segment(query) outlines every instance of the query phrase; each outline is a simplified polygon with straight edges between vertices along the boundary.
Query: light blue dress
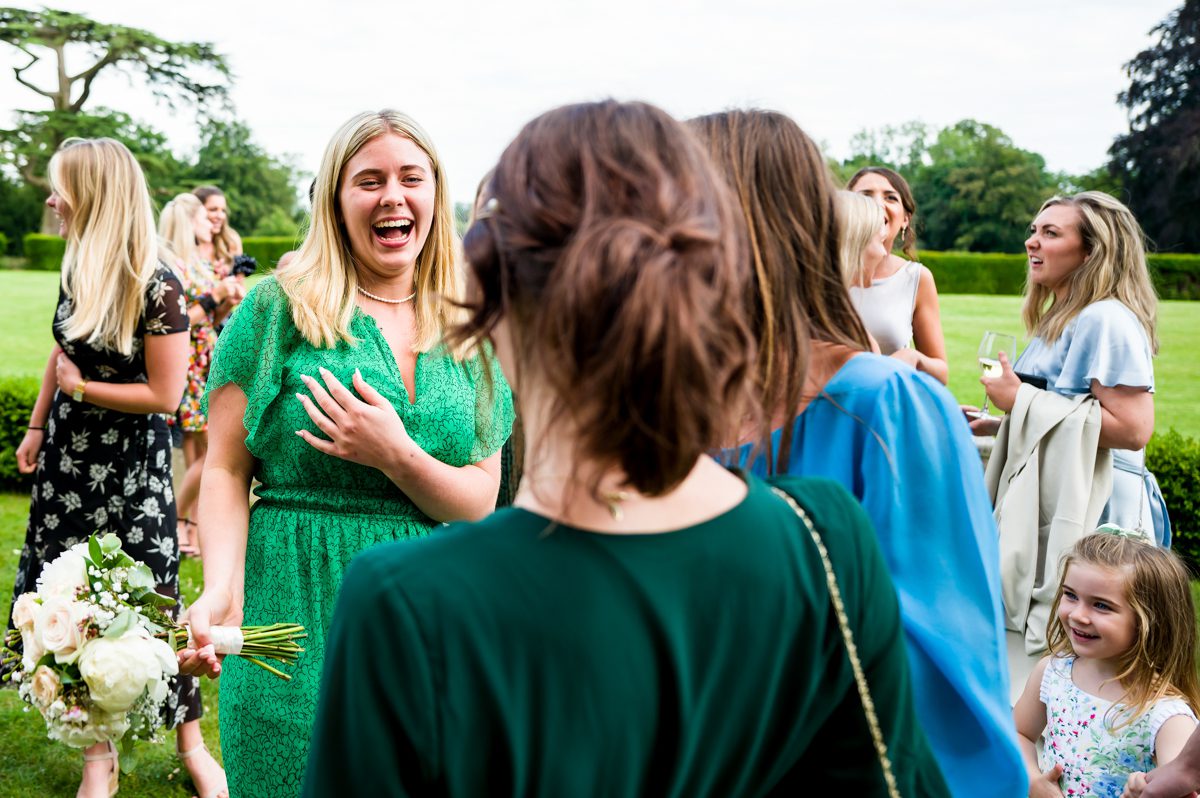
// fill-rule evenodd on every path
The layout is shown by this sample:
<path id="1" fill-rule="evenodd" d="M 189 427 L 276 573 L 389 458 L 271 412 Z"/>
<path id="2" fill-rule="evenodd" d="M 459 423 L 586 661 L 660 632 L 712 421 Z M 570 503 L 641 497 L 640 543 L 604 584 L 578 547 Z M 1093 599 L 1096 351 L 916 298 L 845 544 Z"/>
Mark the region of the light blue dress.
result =
<path id="1" fill-rule="evenodd" d="M 899 596 L 918 714 L 953 795 L 1004 798 L 1027 794 L 1028 784 L 1017 744 L 1008 701 L 1008 670 L 1004 646 L 997 534 L 978 456 L 962 413 L 950 393 L 937 381 L 892 358 L 862 352 L 849 360 L 826 385 L 823 393 L 795 420 L 789 475 L 829 477 L 841 483 L 860 500 L 873 524 Z M 767 471 L 767 460 L 761 454 L 748 467 L 759 476 Z M 753 449 L 749 444 L 736 452 L 745 467 Z M 782 430 L 775 430 L 773 442 L 777 448 Z"/>
<path id="2" fill-rule="evenodd" d="M 1090 393 L 1092 380 L 1107 388 L 1116 386 L 1143 387 L 1154 393 L 1154 379 L 1150 341 L 1144 328 L 1133 312 L 1115 298 L 1089 304 L 1069 323 L 1056 341 L 1049 344 L 1039 337 L 1033 338 L 1014 366 L 1014 371 L 1047 379 L 1047 389 L 1066 396 Z M 1152 474 L 1143 470 L 1144 451 L 1113 449 L 1113 493 L 1101 517 L 1101 523 L 1114 523 L 1129 529 L 1137 529 L 1140 520 L 1160 545 L 1169 546 L 1171 537 L 1169 519 L 1160 489 Z"/>

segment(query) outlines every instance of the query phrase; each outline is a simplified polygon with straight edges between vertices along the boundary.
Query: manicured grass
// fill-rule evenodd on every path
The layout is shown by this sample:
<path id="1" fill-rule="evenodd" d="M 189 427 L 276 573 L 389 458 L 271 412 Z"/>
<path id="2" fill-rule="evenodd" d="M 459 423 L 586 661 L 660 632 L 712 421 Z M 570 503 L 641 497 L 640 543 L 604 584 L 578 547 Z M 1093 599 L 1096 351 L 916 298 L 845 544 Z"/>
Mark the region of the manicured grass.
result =
<path id="1" fill-rule="evenodd" d="M 74 796 L 82 768 L 82 752 L 47 740 L 41 717 L 21 701 L 13 689 L 0 690 L 0 762 L 4 763 L 4 773 L 0 781 L 0 798 L 28 798 L 32 796 Z M 169 734 L 162 746 L 140 745 L 135 749 L 135 771 L 121 776 L 120 795 L 124 798 L 168 798 L 194 795 L 186 770 L 174 755 L 174 734 Z M 8 618 L 12 587 L 28 518 L 29 496 L 22 494 L 0 493 L 0 603 L 4 620 Z M 219 744 L 217 726 L 217 684 L 206 680 L 201 684 L 205 715 L 201 722 L 206 742 L 219 760 Z M 186 560 L 181 568 L 181 588 L 186 601 L 197 597 L 202 579 L 197 560 Z"/>
<path id="2" fill-rule="evenodd" d="M 1171 427 L 1188 436 L 1200 437 L 1200 356 L 1193 344 L 1200 339 L 1200 302 L 1169 301 L 1160 303 L 1161 354 L 1155 360 L 1157 429 L 1164 431 Z M 0 296 L 6 297 L 0 319 L 0 376 L 26 376 L 40 378 L 53 341 L 49 330 L 57 294 L 58 273 L 0 270 Z M 976 359 L 977 348 L 984 330 L 1012 333 L 1023 346 L 1024 332 L 1020 320 L 1020 296 L 942 295 L 941 307 L 950 367 L 950 389 L 962 403 L 979 405 L 983 396 Z"/>
<path id="3" fill-rule="evenodd" d="M 1160 353 L 1154 361 L 1156 385 L 1155 404 L 1156 430 L 1164 432 L 1173 427 L 1185 436 L 1200 437 L 1200 403 L 1197 398 L 1200 387 L 1200 354 L 1194 343 L 1200 339 L 1200 302 L 1164 301 L 1159 304 L 1159 323 Z M 979 381 L 980 371 L 976 360 L 978 347 L 984 332 L 989 330 L 1014 335 L 1023 350 L 1026 341 L 1020 313 L 1023 298 L 1011 296 L 942 295 L 940 303 L 950 371 L 949 388 L 962 403 L 978 405 L 983 401 L 983 391 Z"/>

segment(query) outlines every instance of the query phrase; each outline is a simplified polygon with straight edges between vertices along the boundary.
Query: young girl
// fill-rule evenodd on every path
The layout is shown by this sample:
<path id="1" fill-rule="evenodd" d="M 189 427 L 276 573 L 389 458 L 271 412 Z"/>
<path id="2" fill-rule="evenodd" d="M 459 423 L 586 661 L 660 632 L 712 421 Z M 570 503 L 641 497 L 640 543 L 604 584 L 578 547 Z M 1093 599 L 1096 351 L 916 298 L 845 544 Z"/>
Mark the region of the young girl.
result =
<path id="1" fill-rule="evenodd" d="M 1200 688 L 1195 667 L 1196 628 L 1187 570 L 1170 551 L 1155 547 L 1142 538 L 1113 526 L 1081 539 L 1064 559 L 1064 568 L 1046 636 L 1051 654 L 1038 663 L 1013 711 L 1019 740 L 1031 781 L 1029 796 L 1119 796 L 1128 778 L 1174 759 L 1197 724 L 1194 711 L 1200 704 Z M 1045 747 L 1039 764 L 1034 741 L 1045 732 Z"/>

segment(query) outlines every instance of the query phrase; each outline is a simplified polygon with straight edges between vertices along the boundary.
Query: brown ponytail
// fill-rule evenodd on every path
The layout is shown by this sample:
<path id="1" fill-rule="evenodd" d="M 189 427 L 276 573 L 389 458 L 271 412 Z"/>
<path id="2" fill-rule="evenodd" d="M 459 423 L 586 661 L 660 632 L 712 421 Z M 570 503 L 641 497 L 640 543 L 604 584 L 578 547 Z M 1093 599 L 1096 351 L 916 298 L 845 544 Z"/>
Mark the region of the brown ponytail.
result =
<path id="1" fill-rule="evenodd" d="M 606 102 L 561 107 L 530 122 L 505 151 L 491 179 L 480 217 L 467 232 L 463 247 L 476 283 L 468 320 L 450 334 L 453 340 L 479 339 L 505 318 L 514 343 L 517 391 L 526 377 L 542 382 L 553 396 L 552 417 L 578 431 L 581 457 L 622 468 L 631 487 L 647 495 L 662 495 L 680 483 L 703 453 L 731 441 L 752 411 L 749 400 L 754 349 L 742 302 L 750 274 L 738 217 L 732 201 L 698 145 L 680 124 L 650 104 Z"/>

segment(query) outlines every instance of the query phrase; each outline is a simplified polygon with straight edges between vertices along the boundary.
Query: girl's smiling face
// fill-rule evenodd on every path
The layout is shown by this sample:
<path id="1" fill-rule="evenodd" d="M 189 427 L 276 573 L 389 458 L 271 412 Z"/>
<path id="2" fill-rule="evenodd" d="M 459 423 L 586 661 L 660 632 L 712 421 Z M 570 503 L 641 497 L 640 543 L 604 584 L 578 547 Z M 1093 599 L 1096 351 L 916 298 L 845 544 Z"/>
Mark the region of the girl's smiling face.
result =
<path id="1" fill-rule="evenodd" d="M 412 139 L 388 132 L 364 144 L 344 166 L 338 192 L 339 216 L 345 230 L 353 257 L 359 266 L 381 277 L 392 277 L 414 266 L 430 232 L 435 210 L 436 184 L 430 159 Z"/>
<path id="2" fill-rule="evenodd" d="M 902 229 L 908 225 L 911 215 L 905 210 L 900 194 L 884 176 L 873 172 L 866 172 L 854 183 L 850 190 L 875 200 L 884 210 L 887 229 L 885 244 L 889 250 Z"/>
<path id="3" fill-rule="evenodd" d="M 226 199 L 223 195 L 217 194 L 209 196 L 204 203 L 208 218 L 211 223 L 211 228 L 210 241 L 212 236 L 219 235 L 226 223 L 227 219 L 227 206 Z"/>
<path id="4" fill-rule="evenodd" d="M 1071 562 L 1063 578 L 1062 595 L 1058 609 L 1058 617 L 1077 656 L 1089 659 L 1115 661 L 1133 647 L 1137 634 L 1136 615 L 1127 598 L 1127 577 L 1126 572 L 1081 562 Z"/>

